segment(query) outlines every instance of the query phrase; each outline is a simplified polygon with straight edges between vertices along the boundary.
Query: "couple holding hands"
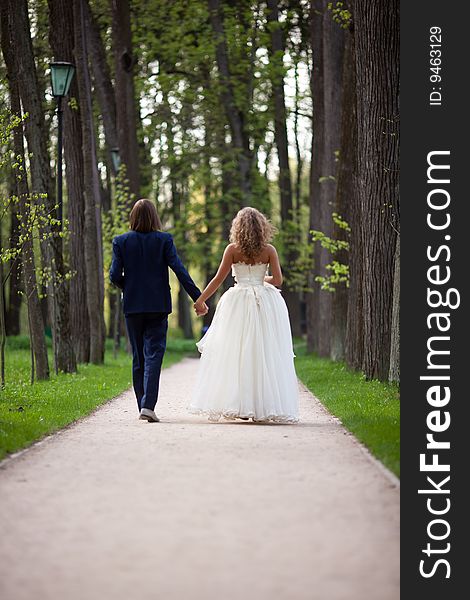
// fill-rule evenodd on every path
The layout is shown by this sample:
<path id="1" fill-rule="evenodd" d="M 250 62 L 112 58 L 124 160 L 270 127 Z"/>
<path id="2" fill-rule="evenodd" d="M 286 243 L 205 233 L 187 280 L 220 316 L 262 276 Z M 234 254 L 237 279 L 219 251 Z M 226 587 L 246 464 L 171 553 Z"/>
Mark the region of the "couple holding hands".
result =
<path id="1" fill-rule="evenodd" d="M 231 272 L 237 283 L 223 294 L 218 302 L 212 323 L 200 341 L 196 345 L 201 355 L 197 379 L 188 408 L 189 412 L 207 415 L 212 422 L 221 418 L 273 422 L 293 423 L 298 421 L 298 385 L 294 367 L 292 338 L 287 307 L 277 287 L 282 284 L 282 274 L 276 249 L 269 243 L 275 230 L 264 214 L 251 207 L 242 208 L 233 220 L 230 235 L 230 242 L 225 249 L 217 273 L 201 293 L 178 256 L 171 234 L 164 232 L 154 203 L 145 198 L 136 202 L 130 214 L 130 231 L 114 238 L 110 281 L 123 292 L 123 308 L 133 356 L 132 366 L 133 382 L 140 418 L 152 422 L 160 421 L 155 412 L 158 396 L 161 366 L 165 350 L 169 315 L 172 311 L 169 277 L 169 267 L 173 270 L 181 284 L 194 302 L 195 313 L 200 317 L 208 312 L 206 301 L 213 295 Z"/>

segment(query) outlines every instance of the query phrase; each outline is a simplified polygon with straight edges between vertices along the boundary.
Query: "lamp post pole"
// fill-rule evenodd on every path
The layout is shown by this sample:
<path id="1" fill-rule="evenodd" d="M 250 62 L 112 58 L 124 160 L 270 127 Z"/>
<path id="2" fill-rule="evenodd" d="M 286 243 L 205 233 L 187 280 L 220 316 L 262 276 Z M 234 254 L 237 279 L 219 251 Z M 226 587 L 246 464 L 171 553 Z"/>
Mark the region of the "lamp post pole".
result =
<path id="1" fill-rule="evenodd" d="M 62 96 L 58 96 L 57 106 L 58 126 L 58 144 L 57 175 L 57 190 L 58 218 L 60 222 L 60 227 L 62 231 L 63 209 L 63 119 Z"/>
<path id="2" fill-rule="evenodd" d="M 57 206 L 56 215 L 59 222 L 57 227 L 61 232 L 63 228 L 63 182 L 62 165 L 63 123 L 63 119 L 62 98 L 68 94 L 71 82 L 73 78 L 75 70 L 75 66 L 70 63 L 61 61 L 50 63 L 52 92 L 57 101 L 58 131 L 57 183 Z M 53 332 L 56 327 L 57 303 L 57 280 L 55 274 L 52 283 L 52 318 Z M 58 355 L 56 333 L 53 333 L 53 346 L 55 370 L 58 374 Z"/>
<path id="3" fill-rule="evenodd" d="M 63 144 L 63 110 L 62 106 L 63 98 L 68 94 L 71 82 L 73 78 L 75 70 L 75 66 L 67 62 L 60 61 L 50 63 L 51 71 L 52 94 L 57 100 L 58 134 L 57 180 L 57 217 L 60 222 L 60 227 L 62 230 L 63 210 L 63 179 L 62 166 Z"/>

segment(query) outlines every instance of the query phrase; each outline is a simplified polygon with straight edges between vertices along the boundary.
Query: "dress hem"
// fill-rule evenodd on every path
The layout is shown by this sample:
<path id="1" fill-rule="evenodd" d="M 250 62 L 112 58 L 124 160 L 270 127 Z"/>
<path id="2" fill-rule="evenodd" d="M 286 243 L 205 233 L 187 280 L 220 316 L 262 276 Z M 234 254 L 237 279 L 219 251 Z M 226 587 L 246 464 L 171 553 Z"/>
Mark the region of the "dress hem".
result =
<path id="1" fill-rule="evenodd" d="M 258 422 L 272 422 L 293 424 L 299 422 L 299 418 L 293 415 L 275 415 L 273 414 L 265 416 L 258 416 L 253 412 L 249 412 L 245 414 L 241 414 L 235 411 L 216 411 L 206 410 L 191 406 L 187 407 L 191 414 L 203 415 L 208 416 L 210 421 L 218 421 L 222 418 L 229 419 L 247 419 L 251 418 Z"/>

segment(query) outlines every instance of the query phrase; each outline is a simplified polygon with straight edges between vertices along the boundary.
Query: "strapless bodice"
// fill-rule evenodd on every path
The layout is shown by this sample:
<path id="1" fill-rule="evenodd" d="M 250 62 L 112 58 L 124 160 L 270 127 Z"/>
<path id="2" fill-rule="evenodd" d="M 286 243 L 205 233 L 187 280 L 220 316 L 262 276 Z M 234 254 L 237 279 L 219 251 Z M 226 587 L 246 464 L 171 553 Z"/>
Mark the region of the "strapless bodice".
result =
<path id="1" fill-rule="evenodd" d="M 264 285 L 264 277 L 266 276 L 268 265 L 267 263 L 258 263 L 250 265 L 250 264 L 242 262 L 232 263 L 232 274 L 234 277 L 237 284 L 246 285 Z"/>

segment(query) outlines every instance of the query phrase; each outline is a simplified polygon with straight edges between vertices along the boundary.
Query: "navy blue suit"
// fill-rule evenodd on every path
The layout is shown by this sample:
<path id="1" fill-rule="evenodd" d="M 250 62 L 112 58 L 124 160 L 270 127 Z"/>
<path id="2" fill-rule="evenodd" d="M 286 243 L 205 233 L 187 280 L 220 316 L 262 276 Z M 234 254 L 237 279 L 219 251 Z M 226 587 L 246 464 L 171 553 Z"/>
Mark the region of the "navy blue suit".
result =
<path id="1" fill-rule="evenodd" d="M 200 296 L 201 292 L 188 273 L 178 255 L 171 235 L 160 231 L 145 233 L 130 231 L 113 239 L 113 255 L 110 273 L 111 282 L 123 290 L 123 306 L 129 338 L 133 352 L 133 384 L 139 409 L 144 408 L 154 409 L 158 398 L 159 381 L 162 361 L 166 346 L 166 336 L 168 324 L 168 314 L 172 312 L 172 307 L 168 266 L 173 270 L 186 291 L 194 301 Z"/>

